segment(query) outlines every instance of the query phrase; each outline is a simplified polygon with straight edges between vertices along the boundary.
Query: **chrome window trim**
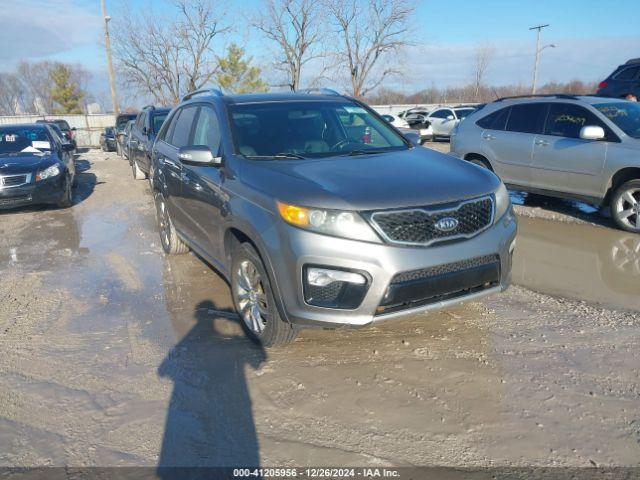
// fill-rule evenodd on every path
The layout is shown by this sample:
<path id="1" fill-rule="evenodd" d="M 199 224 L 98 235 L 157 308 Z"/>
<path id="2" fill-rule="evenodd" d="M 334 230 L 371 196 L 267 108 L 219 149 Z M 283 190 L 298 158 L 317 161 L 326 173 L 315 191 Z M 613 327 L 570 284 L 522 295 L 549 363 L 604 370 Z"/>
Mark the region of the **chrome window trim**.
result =
<path id="1" fill-rule="evenodd" d="M 391 244 L 409 246 L 429 246 L 436 243 L 458 239 L 468 239 L 476 236 L 486 230 L 493 225 L 495 213 L 495 202 L 492 194 L 463 201 L 453 208 L 441 208 L 437 209 L 421 208 L 416 208 L 398 209 L 373 212 L 370 216 L 370 222 L 374 229 L 387 243 Z M 491 216 L 489 221 L 486 226 L 470 234 L 461 234 L 443 237 L 431 240 L 427 242 L 408 242 L 392 240 L 387 235 L 377 223 L 375 219 L 376 216 L 398 213 L 417 212 L 422 212 L 431 215 L 436 213 L 451 212 L 457 212 L 463 206 L 467 204 L 479 202 L 487 199 L 491 202 Z"/>

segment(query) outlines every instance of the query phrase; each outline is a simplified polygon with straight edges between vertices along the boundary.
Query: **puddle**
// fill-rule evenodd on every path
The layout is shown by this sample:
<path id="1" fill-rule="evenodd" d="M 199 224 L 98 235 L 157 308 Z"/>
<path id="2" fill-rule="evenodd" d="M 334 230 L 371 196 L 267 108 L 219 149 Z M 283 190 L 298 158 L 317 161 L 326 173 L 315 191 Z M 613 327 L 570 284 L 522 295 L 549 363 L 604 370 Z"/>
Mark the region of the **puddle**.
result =
<path id="1" fill-rule="evenodd" d="M 544 293 L 598 303 L 617 308 L 640 310 L 640 236 L 613 229 L 595 227 L 588 225 L 565 223 L 532 218 L 520 217 L 517 245 L 514 258 L 513 275 L 514 283 Z"/>

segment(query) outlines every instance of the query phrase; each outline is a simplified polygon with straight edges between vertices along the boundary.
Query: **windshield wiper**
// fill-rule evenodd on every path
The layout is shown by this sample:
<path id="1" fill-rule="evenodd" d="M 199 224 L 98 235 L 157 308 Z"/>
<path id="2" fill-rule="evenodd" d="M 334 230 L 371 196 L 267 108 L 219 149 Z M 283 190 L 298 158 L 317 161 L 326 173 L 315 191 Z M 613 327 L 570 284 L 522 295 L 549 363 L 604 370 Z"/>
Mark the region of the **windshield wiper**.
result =
<path id="1" fill-rule="evenodd" d="M 246 158 L 255 159 L 306 159 L 307 157 L 294 153 L 287 152 L 284 152 L 273 155 L 245 155 Z"/>
<path id="2" fill-rule="evenodd" d="M 350 156 L 356 156 L 361 155 L 378 154 L 385 153 L 384 151 L 376 150 L 352 150 L 345 155 Z"/>

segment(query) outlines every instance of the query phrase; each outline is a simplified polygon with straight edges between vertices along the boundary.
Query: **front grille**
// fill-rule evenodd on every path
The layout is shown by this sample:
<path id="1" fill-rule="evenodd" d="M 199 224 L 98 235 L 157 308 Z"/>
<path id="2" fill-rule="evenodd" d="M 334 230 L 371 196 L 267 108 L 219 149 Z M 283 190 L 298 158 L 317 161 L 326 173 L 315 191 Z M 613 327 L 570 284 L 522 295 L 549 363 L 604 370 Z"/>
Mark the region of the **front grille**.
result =
<path id="1" fill-rule="evenodd" d="M 13 187 L 23 185 L 28 183 L 28 177 L 25 173 L 25 175 L 20 175 L 6 176 L 0 177 L 0 185 L 7 187 Z"/>
<path id="2" fill-rule="evenodd" d="M 397 274 L 393 277 L 376 311 L 376 315 L 382 315 L 464 297 L 498 286 L 500 282 L 500 259 L 498 255 L 493 254 L 441 265 L 408 271 Z"/>
<path id="3" fill-rule="evenodd" d="M 32 202 L 32 196 L 19 196 L 21 197 L 0 198 L 0 207 L 7 207 L 16 206 Z"/>
<path id="4" fill-rule="evenodd" d="M 419 280 L 435 276 L 459 271 L 495 263 L 499 263 L 499 255 L 493 254 L 473 258 L 456 262 L 445 264 L 399 273 L 394 276 L 391 281 L 391 285 L 406 282 Z"/>
<path id="5" fill-rule="evenodd" d="M 458 238 L 469 238 L 479 233 L 491 225 L 493 218 L 493 201 L 490 196 L 479 199 L 463 202 L 451 208 L 426 207 L 403 210 L 374 212 L 371 216 L 372 223 L 388 242 L 411 245 L 429 245 L 436 242 L 450 240 Z M 448 218 L 456 219 L 458 225 L 447 231 L 438 229 L 436 225 L 439 221 Z"/>

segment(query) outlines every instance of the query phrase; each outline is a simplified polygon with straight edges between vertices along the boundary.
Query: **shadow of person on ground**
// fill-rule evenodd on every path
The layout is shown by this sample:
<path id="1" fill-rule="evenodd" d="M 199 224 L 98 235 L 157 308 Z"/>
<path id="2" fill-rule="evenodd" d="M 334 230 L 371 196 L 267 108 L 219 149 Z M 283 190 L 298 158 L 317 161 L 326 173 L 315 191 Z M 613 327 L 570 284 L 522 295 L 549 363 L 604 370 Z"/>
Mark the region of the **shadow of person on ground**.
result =
<path id="1" fill-rule="evenodd" d="M 267 358 L 263 348 L 256 345 L 242 335 L 225 333 L 223 317 L 228 317 L 229 313 L 217 311 L 214 302 L 207 300 L 199 303 L 195 312 L 196 323 L 183 339 L 170 351 L 158 369 L 159 376 L 172 379 L 174 386 L 169 405 L 157 471 L 159 478 L 178 478 L 185 475 L 185 469 L 209 467 L 258 467 L 260 463 L 259 448 L 245 372 L 247 367 L 257 369 Z"/>

